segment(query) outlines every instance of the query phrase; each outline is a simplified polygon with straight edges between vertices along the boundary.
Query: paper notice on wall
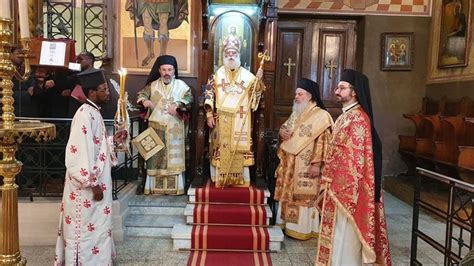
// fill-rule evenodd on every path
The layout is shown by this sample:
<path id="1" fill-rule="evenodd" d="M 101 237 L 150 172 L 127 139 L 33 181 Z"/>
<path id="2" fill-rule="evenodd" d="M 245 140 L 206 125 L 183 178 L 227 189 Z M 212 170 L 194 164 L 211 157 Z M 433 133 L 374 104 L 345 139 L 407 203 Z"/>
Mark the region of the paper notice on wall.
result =
<path id="1" fill-rule="evenodd" d="M 60 42 L 53 42 L 43 41 L 41 46 L 40 65 L 61 66 L 63 66 L 66 53 L 66 43 Z"/>

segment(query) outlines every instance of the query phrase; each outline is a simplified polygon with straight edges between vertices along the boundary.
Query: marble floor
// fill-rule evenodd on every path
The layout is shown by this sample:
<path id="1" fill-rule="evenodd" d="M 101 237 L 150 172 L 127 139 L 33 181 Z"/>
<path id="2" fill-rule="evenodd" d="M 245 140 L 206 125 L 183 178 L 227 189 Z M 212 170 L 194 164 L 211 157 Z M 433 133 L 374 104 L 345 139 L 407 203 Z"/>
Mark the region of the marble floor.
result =
<path id="1" fill-rule="evenodd" d="M 116 265 L 186 265 L 189 252 L 178 252 L 172 250 L 172 239 L 128 238 L 122 243 L 116 245 L 117 256 Z M 411 236 L 412 212 L 412 207 L 396 198 L 387 192 L 385 198 L 386 213 L 388 222 L 390 245 L 393 265 L 409 265 Z M 312 265 L 315 255 L 317 240 L 299 241 L 286 237 L 281 252 L 271 254 L 273 265 Z M 28 260 L 28 265 L 51 265 L 54 254 L 54 246 L 21 246 L 22 255 Z M 438 240 L 443 240 L 445 231 L 443 223 L 440 222 L 427 215 L 422 214 L 420 217 L 420 227 L 432 237 Z M 419 241 L 418 258 L 424 265 L 443 265 L 443 256 L 428 245 L 424 244 Z"/>

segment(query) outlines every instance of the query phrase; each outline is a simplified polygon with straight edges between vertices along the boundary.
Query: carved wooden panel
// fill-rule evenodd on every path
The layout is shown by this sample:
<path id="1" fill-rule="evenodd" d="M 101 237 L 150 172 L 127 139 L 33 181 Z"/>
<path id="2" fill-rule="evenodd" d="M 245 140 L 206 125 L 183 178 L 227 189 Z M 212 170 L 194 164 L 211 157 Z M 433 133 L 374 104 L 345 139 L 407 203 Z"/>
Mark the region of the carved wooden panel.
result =
<path id="1" fill-rule="evenodd" d="M 296 83 L 297 76 L 301 76 L 301 51 L 303 39 L 303 31 L 288 32 L 282 31 L 279 34 L 282 48 L 278 52 L 277 58 L 279 59 L 276 73 L 277 83 L 279 85 L 275 91 L 275 105 L 290 104 L 293 97 L 292 92 L 286 88 L 292 88 Z"/>
<path id="2" fill-rule="evenodd" d="M 312 70 L 312 74 L 311 78 L 319 83 L 322 98 L 330 112 L 335 116 L 340 113 L 340 106 L 336 101 L 333 90 L 337 86 L 343 69 L 348 68 L 355 68 L 356 33 L 355 28 L 355 21 L 319 21 L 314 23 L 313 32 L 313 42 L 312 57 L 313 61 L 311 65 Z"/>
<path id="3" fill-rule="evenodd" d="M 311 48 L 311 26 L 308 22 L 288 21 L 278 22 L 277 37 L 278 41 L 277 46 L 277 53 L 275 66 L 275 81 L 272 99 L 269 103 L 271 124 L 273 128 L 277 128 L 287 119 L 292 107 L 297 80 L 306 74 L 310 71 L 311 60 L 310 56 L 304 56 L 306 50 Z"/>

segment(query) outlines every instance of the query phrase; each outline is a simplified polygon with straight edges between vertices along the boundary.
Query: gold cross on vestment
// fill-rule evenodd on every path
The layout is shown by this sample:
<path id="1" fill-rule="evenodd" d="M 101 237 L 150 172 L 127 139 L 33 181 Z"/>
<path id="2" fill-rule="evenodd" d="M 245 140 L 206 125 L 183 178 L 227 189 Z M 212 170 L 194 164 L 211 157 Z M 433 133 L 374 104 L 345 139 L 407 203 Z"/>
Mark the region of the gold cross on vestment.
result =
<path id="1" fill-rule="evenodd" d="M 146 152 L 148 152 L 153 149 L 157 145 L 153 139 L 152 137 L 148 136 L 141 140 L 140 143 L 142 145 Z"/>
<path id="2" fill-rule="evenodd" d="M 242 109 L 245 107 L 241 106 L 240 107 L 240 111 L 239 112 L 241 120 L 242 119 L 244 114 L 248 113 Z"/>
<path id="3" fill-rule="evenodd" d="M 291 68 L 292 66 L 296 66 L 296 64 L 294 63 L 292 63 L 292 58 L 290 57 L 289 56 L 288 61 L 289 62 L 282 64 L 287 67 L 287 76 L 291 77 L 289 76 L 291 76 Z"/>
<path id="4" fill-rule="evenodd" d="M 335 65 L 332 59 L 328 61 L 329 62 L 325 64 L 325 68 L 328 69 L 329 69 L 329 71 L 328 75 L 329 79 L 332 79 L 333 75 L 333 71 L 337 69 L 338 67 L 338 65 Z"/>
<path id="5" fill-rule="evenodd" d="M 226 83 L 225 80 L 226 79 L 221 79 L 221 83 L 216 86 L 223 88 L 222 89 L 224 90 L 229 84 L 230 86 L 230 83 Z"/>

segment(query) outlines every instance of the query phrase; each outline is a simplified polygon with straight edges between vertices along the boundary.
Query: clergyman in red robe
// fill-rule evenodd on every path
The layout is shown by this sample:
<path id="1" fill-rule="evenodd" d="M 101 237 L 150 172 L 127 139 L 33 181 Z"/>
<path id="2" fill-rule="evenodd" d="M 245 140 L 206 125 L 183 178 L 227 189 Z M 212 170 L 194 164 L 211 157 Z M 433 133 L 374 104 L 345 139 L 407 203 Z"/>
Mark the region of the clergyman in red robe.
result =
<path id="1" fill-rule="evenodd" d="M 373 119 L 368 78 L 363 74 L 354 70 L 346 69 L 342 73 L 340 82 L 335 90 L 336 99 L 343 105 L 343 112 L 337 119 L 334 125 L 321 180 L 322 202 L 320 233 L 320 237 L 317 250 L 316 265 L 359 265 L 366 264 L 391 265 L 389 246 L 381 185 L 381 143 L 374 126 Z"/>

